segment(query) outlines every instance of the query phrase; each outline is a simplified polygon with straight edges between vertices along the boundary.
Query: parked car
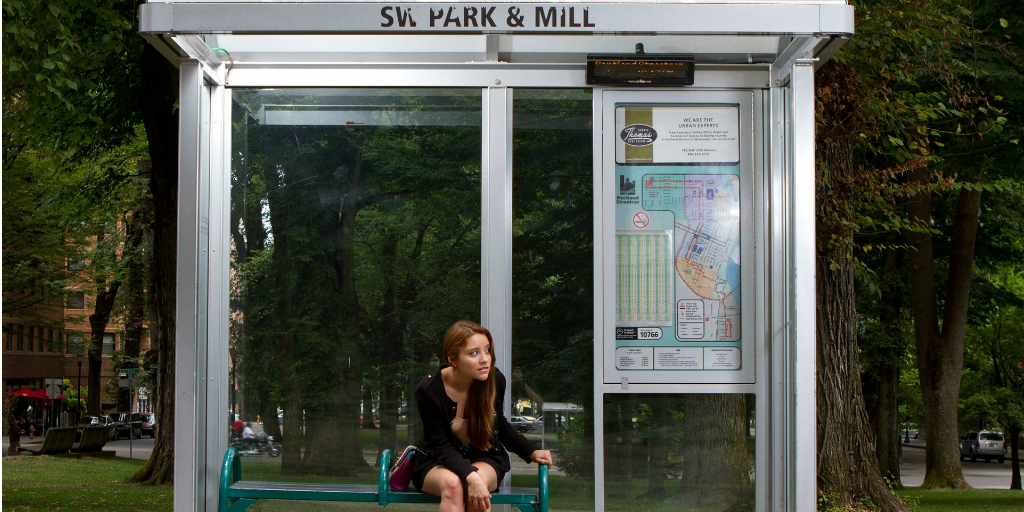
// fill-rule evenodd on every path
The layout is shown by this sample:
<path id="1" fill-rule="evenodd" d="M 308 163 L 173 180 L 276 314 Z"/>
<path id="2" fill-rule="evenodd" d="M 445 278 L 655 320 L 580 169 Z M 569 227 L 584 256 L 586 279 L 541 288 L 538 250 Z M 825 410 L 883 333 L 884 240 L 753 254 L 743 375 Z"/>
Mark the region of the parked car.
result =
<path id="1" fill-rule="evenodd" d="M 918 439 L 919 434 L 919 430 L 917 425 L 913 423 L 905 423 L 901 425 L 899 432 L 901 436 L 905 438 L 905 442 L 909 443 L 911 438 Z"/>
<path id="2" fill-rule="evenodd" d="M 155 438 L 156 422 L 155 414 L 151 413 L 142 413 L 141 415 L 143 420 L 142 427 L 142 435 L 148 434 L 150 438 Z"/>
<path id="3" fill-rule="evenodd" d="M 122 437 L 129 438 L 138 439 L 142 437 L 142 427 L 143 421 L 140 413 L 116 412 L 109 415 L 113 421 L 115 429 L 115 440 Z"/>
<path id="4" fill-rule="evenodd" d="M 515 429 L 521 433 L 529 432 L 535 430 L 537 426 L 536 422 L 527 419 L 521 416 L 513 416 L 510 418 L 510 422 Z"/>
<path id="5" fill-rule="evenodd" d="M 975 461 L 979 458 L 983 458 L 987 462 L 993 459 L 998 459 L 1000 463 L 1005 462 L 1006 454 L 1006 449 L 1003 434 L 999 432 L 989 431 L 971 431 L 961 437 L 960 444 L 960 461 L 969 456 L 971 461 Z"/>
<path id="6" fill-rule="evenodd" d="M 84 426 L 106 426 L 110 427 L 109 440 L 116 440 L 116 432 L 113 420 L 107 415 L 102 416 L 83 416 L 80 421 L 80 427 L 77 429 L 75 438 L 76 442 L 81 439 Z"/>

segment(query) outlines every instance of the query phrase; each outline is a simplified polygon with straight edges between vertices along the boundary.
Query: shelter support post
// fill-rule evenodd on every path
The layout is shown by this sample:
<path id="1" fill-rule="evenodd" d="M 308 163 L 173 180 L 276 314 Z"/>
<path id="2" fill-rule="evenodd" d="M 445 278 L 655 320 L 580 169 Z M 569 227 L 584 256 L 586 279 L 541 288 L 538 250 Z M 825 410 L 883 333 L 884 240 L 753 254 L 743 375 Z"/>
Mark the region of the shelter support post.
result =
<path id="1" fill-rule="evenodd" d="M 790 253 L 790 365 L 791 377 L 788 381 L 793 399 L 791 412 L 791 448 L 788 452 L 793 459 L 787 475 L 791 486 L 789 508 L 798 511 L 814 511 L 816 506 L 816 390 L 815 367 L 816 360 L 815 241 L 815 211 L 815 116 L 814 65 L 817 59 L 799 59 L 792 65 L 790 77 L 791 94 L 789 104 L 791 151 L 791 208 L 789 249 Z"/>
<path id="2" fill-rule="evenodd" d="M 488 87 L 483 89 L 482 184 L 481 286 L 482 324 L 487 326 L 495 338 L 497 365 L 499 370 L 512 380 L 511 355 L 512 325 L 512 163 L 512 90 L 507 87 Z M 506 387 L 504 401 L 506 415 L 511 415 L 512 386 L 510 381 Z M 510 476 L 506 476 L 505 486 L 509 485 Z"/>
<path id="3" fill-rule="evenodd" d="M 201 424 L 195 419 L 198 391 L 196 378 L 198 360 L 197 339 L 199 330 L 198 307 L 200 260 L 199 254 L 200 166 L 200 142 L 201 124 L 209 120 L 200 110 L 202 92 L 202 67 L 198 61 L 184 60 L 179 63 L 179 130 L 178 177 L 176 322 L 175 331 L 175 437 L 174 500 L 179 509 L 197 510 L 202 508 L 203 490 L 197 481 L 201 474 L 198 470 L 201 445 L 192 442 L 197 438 L 196 427 Z"/>
<path id="4" fill-rule="evenodd" d="M 230 200 L 215 200 L 214 198 L 230 198 L 231 184 L 231 145 L 232 139 L 231 94 L 220 79 L 225 70 L 224 64 L 210 70 L 219 79 L 212 86 L 207 79 L 210 101 L 210 118 L 208 144 L 204 151 L 210 163 L 207 174 L 210 192 L 208 237 L 209 243 L 209 308 L 208 337 L 209 345 L 206 355 L 206 375 L 209 382 L 206 390 L 205 415 L 208 420 L 204 423 L 205 433 L 205 491 L 207 510 L 216 510 L 219 498 L 219 473 L 223 455 L 228 447 L 228 430 L 224 414 L 229 410 L 228 387 L 229 358 L 230 292 Z"/>

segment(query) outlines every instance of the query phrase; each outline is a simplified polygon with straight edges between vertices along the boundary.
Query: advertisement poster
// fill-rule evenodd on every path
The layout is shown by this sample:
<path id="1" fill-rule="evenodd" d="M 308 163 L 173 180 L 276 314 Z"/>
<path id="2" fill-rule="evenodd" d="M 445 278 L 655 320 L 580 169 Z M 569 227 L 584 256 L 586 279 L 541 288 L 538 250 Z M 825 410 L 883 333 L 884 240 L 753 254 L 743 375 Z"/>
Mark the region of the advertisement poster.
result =
<path id="1" fill-rule="evenodd" d="M 737 104 L 708 105 L 616 106 L 615 190 L 616 274 L 615 368 L 628 371 L 661 370 L 739 371 L 741 367 L 742 337 L 741 227 L 740 208 L 740 110 Z"/>

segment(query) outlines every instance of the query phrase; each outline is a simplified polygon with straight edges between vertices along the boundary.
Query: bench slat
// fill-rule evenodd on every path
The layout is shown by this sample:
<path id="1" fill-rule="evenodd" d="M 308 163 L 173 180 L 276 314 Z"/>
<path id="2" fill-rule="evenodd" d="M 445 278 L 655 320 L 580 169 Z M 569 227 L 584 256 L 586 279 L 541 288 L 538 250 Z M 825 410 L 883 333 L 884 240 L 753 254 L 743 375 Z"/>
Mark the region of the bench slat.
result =
<path id="1" fill-rule="evenodd" d="M 239 481 L 229 486 L 229 497 L 238 497 L 262 499 L 275 499 L 321 501 L 378 502 L 377 486 L 351 484 L 347 485 L 331 484 L 318 484 L 286 482 L 250 481 Z"/>
<path id="2" fill-rule="evenodd" d="M 236 482 L 229 487 L 233 490 L 275 490 L 288 491 L 292 490 L 297 491 L 319 491 L 342 490 L 348 492 L 360 492 L 371 493 L 377 495 L 377 485 L 353 484 L 315 483 L 293 482 L 271 481 L 259 481 L 245 480 Z"/>

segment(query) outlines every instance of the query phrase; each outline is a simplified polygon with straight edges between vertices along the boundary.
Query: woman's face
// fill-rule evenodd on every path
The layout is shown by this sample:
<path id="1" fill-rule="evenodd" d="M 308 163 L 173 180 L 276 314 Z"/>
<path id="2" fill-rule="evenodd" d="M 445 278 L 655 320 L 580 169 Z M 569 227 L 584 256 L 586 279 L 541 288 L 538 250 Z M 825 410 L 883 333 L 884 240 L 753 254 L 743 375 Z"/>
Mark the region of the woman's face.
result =
<path id="1" fill-rule="evenodd" d="M 477 380 L 483 381 L 487 379 L 491 369 L 491 347 L 487 337 L 482 334 L 475 334 L 468 338 L 465 345 L 459 351 L 456 360 L 451 363 L 458 372 L 464 375 L 468 375 Z"/>

